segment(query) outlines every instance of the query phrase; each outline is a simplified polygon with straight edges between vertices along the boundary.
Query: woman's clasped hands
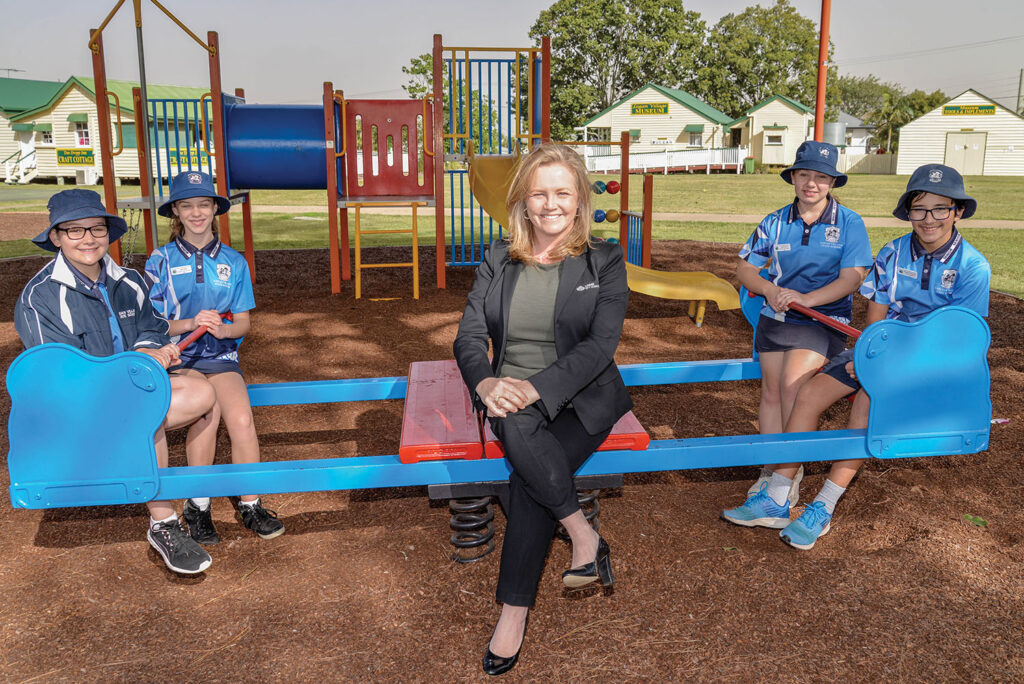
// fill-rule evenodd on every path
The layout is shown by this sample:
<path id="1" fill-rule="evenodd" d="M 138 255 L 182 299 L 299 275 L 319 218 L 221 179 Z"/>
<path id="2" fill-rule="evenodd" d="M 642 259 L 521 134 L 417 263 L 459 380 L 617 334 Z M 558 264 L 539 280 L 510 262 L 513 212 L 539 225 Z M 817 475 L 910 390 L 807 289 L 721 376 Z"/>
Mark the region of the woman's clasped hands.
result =
<path id="1" fill-rule="evenodd" d="M 521 380 L 510 377 L 490 377 L 480 381 L 476 388 L 476 393 L 487 408 L 487 416 L 503 418 L 509 414 L 525 408 L 540 399 L 540 395 L 529 380 Z"/>

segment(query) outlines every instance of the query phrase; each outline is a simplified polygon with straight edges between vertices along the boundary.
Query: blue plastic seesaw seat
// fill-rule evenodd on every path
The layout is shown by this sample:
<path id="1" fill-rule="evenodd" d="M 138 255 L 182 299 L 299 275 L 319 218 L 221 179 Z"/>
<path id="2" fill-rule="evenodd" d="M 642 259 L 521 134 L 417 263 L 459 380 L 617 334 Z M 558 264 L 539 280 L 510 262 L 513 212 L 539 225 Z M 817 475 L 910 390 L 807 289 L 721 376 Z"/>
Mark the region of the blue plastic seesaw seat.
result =
<path id="1" fill-rule="evenodd" d="M 892 320 L 880 321 L 868 327 L 856 344 L 854 362 L 857 375 L 871 400 L 866 448 L 873 457 L 886 458 L 977 453 L 988 448 L 991 415 L 990 378 L 987 360 L 990 332 L 985 320 L 973 310 L 953 306 L 940 309 L 913 323 Z"/>
<path id="2" fill-rule="evenodd" d="M 16 358 L 7 372 L 7 386 L 12 402 L 8 431 L 10 447 L 8 458 L 11 503 L 14 507 L 31 508 L 146 502 L 155 498 L 159 487 L 153 436 L 167 414 L 171 395 L 168 375 L 158 362 L 143 354 L 127 352 L 108 357 L 93 357 L 65 344 L 46 344 L 26 350 Z"/>

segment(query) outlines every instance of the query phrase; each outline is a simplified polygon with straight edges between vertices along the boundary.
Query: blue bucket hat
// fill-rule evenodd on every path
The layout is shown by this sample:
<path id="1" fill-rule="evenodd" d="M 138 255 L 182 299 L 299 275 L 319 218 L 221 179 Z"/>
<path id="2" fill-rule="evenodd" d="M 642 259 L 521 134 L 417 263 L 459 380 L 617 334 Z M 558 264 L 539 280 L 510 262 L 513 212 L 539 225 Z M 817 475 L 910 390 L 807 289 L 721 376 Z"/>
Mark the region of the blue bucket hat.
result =
<path id="1" fill-rule="evenodd" d="M 232 207 L 228 199 L 217 194 L 212 177 L 208 174 L 198 171 L 186 171 L 175 176 L 171 181 L 169 198 L 158 208 L 157 213 L 162 216 L 169 218 L 173 217 L 172 207 L 173 203 L 181 200 L 198 197 L 209 197 L 215 200 L 217 205 L 216 216 L 225 213 Z"/>
<path id="2" fill-rule="evenodd" d="M 108 213 L 102 203 L 100 195 L 95 191 L 84 189 L 68 189 L 52 195 L 47 206 L 49 210 L 49 226 L 31 241 L 39 247 L 48 251 L 57 252 L 59 248 L 50 240 L 50 231 L 61 223 L 88 218 L 105 218 L 108 228 L 108 240 L 115 243 L 128 229 L 126 222 L 119 216 Z"/>
<path id="3" fill-rule="evenodd" d="M 956 200 L 964 206 L 962 218 L 967 219 L 975 213 L 977 206 L 977 201 L 965 193 L 963 178 L 960 173 L 951 167 L 939 164 L 926 164 L 916 169 L 909 179 L 905 193 L 901 196 L 896 207 L 891 214 L 904 221 L 910 221 L 906 204 L 909 197 L 913 194 L 919 192 L 926 192 Z"/>
<path id="4" fill-rule="evenodd" d="M 836 147 L 828 143 L 813 141 L 804 141 L 797 150 L 796 158 L 792 166 L 782 171 L 780 175 L 787 183 L 792 184 L 791 173 L 796 170 L 805 169 L 822 173 L 835 178 L 834 188 L 844 187 L 848 179 L 847 175 L 838 172 L 837 165 L 839 153 Z"/>

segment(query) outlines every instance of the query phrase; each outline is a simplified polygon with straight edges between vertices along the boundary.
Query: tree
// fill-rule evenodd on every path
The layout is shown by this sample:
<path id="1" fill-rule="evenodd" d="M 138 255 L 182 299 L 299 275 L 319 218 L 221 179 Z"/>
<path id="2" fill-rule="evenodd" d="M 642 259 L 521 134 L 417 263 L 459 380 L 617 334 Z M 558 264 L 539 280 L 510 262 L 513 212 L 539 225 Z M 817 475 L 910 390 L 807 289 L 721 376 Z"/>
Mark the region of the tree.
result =
<path id="1" fill-rule="evenodd" d="M 838 108 L 849 114 L 862 119 L 881 108 L 886 94 L 893 96 L 901 96 L 903 91 L 897 84 L 881 82 L 876 76 L 871 74 L 863 77 L 848 75 L 839 76 L 829 81 L 829 92 L 830 96 L 835 92 Z"/>
<path id="2" fill-rule="evenodd" d="M 402 67 L 402 72 L 411 77 L 407 84 L 402 86 L 409 96 L 414 99 L 422 99 L 432 93 L 432 56 L 429 52 L 412 58 L 409 66 Z"/>
<path id="3" fill-rule="evenodd" d="M 775 4 L 766 8 L 757 5 L 749 7 L 739 14 L 727 14 L 711 29 L 698 76 L 697 94 L 704 97 L 709 103 L 731 116 L 738 117 L 752 106 L 774 95 L 783 95 L 812 107 L 816 98 L 819 33 L 816 22 L 803 16 L 786 0 L 777 0 Z"/>
<path id="4" fill-rule="evenodd" d="M 895 86 L 895 93 L 885 93 L 881 107 L 868 115 L 867 121 L 876 125 L 875 138 L 880 143 L 885 138 L 885 150 L 890 153 L 897 152 L 899 143 L 899 128 L 944 103 L 948 98 L 943 91 L 938 90 L 928 93 L 918 89 L 906 95 Z"/>
<path id="5" fill-rule="evenodd" d="M 552 136 L 557 139 L 569 139 L 575 136 L 573 128 L 647 82 L 673 87 L 689 88 L 693 85 L 698 55 L 702 49 L 706 26 L 697 12 L 684 10 L 682 0 L 557 0 L 547 9 L 542 11 L 530 30 L 530 37 L 537 41 L 543 36 L 551 36 L 552 61 L 551 76 L 551 112 Z"/>

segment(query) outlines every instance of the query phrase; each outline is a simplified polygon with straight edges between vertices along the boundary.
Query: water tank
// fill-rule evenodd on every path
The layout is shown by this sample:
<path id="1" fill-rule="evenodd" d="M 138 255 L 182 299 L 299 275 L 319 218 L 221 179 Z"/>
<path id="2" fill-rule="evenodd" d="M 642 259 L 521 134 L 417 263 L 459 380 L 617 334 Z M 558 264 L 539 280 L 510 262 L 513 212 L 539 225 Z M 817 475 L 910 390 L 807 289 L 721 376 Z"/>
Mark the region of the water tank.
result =
<path id="1" fill-rule="evenodd" d="M 824 142 L 829 143 L 838 147 L 842 147 L 846 145 L 846 133 L 847 123 L 834 122 L 832 123 L 825 123 L 823 134 Z"/>

